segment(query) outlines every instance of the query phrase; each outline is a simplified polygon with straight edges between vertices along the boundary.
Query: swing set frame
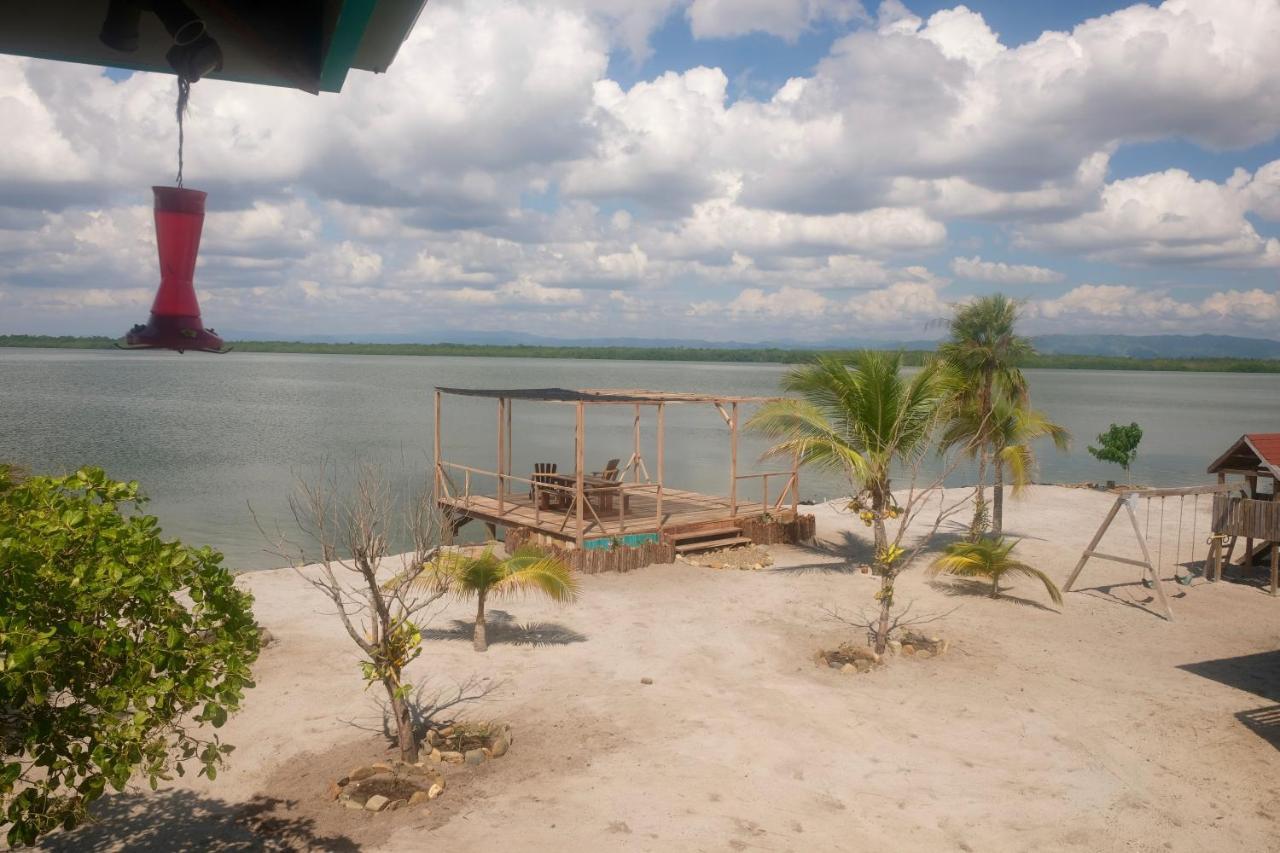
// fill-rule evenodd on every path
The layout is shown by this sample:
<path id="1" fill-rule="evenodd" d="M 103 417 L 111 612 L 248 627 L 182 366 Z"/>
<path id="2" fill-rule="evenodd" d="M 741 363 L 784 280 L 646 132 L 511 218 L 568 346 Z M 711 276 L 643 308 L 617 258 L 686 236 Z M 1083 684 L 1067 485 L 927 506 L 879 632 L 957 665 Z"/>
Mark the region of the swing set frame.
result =
<path id="1" fill-rule="evenodd" d="M 1118 493 L 1114 503 L 1080 558 L 1063 588 L 1064 592 L 1072 591 L 1084 568 L 1091 558 L 1135 566 L 1142 568 L 1142 581 L 1150 584 L 1166 620 L 1173 621 L 1173 613 L 1159 574 L 1159 565 L 1162 561 L 1163 533 L 1163 500 L 1173 496 L 1182 499 L 1191 496 L 1229 492 L 1239 488 L 1230 484 L 1219 483 L 1199 486 L 1167 488 L 1125 488 Z M 1122 509 L 1126 512 L 1143 557 L 1138 559 L 1105 553 L 1096 549 Z M 1161 498 L 1162 502 L 1157 545 L 1158 559 L 1153 563 L 1146 535 L 1137 517 L 1138 499 Z M 1178 548 L 1180 553 L 1182 511 L 1180 503 L 1179 513 Z M 1195 537 L 1195 512 L 1193 509 L 1192 554 L 1194 559 Z M 1149 533 L 1150 507 L 1148 503 L 1147 529 Z M 1175 560 L 1180 559 L 1180 554 L 1175 555 Z"/>

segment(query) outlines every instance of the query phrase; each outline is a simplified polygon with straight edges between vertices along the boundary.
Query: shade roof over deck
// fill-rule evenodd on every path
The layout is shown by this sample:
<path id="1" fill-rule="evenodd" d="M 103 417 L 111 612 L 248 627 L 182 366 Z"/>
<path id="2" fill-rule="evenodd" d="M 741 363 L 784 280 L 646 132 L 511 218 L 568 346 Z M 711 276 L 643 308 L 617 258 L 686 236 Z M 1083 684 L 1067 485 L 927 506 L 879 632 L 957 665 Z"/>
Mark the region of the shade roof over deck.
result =
<path id="1" fill-rule="evenodd" d="M 575 389 L 553 388 L 491 389 L 436 387 L 437 392 L 451 395 L 501 399 L 564 403 L 637 404 L 680 403 L 740 403 L 769 402 L 780 398 L 772 396 L 729 395 L 694 392 L 678 392 L 641 389 Z"/>
<path id="2" fill-rule="evenodd" d="M 223 68 L 208 75 L 212 78 L 294 88 L 313 93 L 340 91 L 351 68 L 384 73 L 389 67 L 427 0 L 185 0 L 184 6 L 206 23 L 207 31 L 223 51 Z M 108 13 L 108 0 L 53 0 L 30 2 L 0 2 L 0 53 L 4 53 L 153 72 L 174 73 L 165 56 L 175 41 L 155 15 L 141 14 L 136 35 L 136 48 L 127 52 L 111 48 L 98 37 Z M 148 4 L 117 0 L 118 5 L 137 8 Z"/>
<path id="3" fill-rule="evenodd" d="M 1280 433 L 1256 433 L 1242 435 L 1227 451 L 1209 466 L 1208 473 L 1216 473 L 1227 470 L 1269 472 L 1272 477 L 1280 479 Z"/>

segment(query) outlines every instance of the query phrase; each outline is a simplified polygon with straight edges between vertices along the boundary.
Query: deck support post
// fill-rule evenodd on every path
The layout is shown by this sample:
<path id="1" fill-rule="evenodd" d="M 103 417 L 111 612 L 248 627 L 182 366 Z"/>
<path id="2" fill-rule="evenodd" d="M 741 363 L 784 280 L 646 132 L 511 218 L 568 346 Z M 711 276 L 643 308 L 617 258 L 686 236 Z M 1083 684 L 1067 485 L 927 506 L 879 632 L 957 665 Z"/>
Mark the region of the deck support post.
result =
<path id="1" fill-rule="evenodd" d="M 797 451 L 793 456 L 791 469 L 792 505 L 793 520 L 798 517 L 799 495 L 799 455 Z"/>
<path id="2" fill-rule="evenodd" d="M 441 456 L 441 419 L 442 393 L 437 389 L 434 393 L 434 452 L 433 499 L 438 509 L 441 492 L 442 463 Z"/>
<path id="3" fill-rule="evenodd" d="M 499 515 L 505 511 L 505 482 L 504 471 L 506 408 L 506 398 L 499 398 L 498 405 L 497 472 L 497 501 Z"/>
<path id="4" fill-rule="evenodd" d="M 576 543 L 579 549 L 584 545 L 584 478 L 585 454 L 585 404 L 579 400 L 576 405 L 575 454 L 576 482 L 575 481 Z"/>
<path id="5" fill-rule="evenodd" d="M 665 411 L 664 404 L 660 402 L 657 405 L 656 428 L 657 446 L 656 450 L 657 472 L 656 507 L 656 523 L 660 538 L 662 534 L 664 475 L 665 435 Z"/>
<path id="6" fill-rule="evenodd" d="M 731 407 L 730 428 L 731 477 L 730 486 L 730 500 L 731 518 L 736 520 L 737 514 L 737 473 L 739 406 L 738 402 L 733 402 Z"/>

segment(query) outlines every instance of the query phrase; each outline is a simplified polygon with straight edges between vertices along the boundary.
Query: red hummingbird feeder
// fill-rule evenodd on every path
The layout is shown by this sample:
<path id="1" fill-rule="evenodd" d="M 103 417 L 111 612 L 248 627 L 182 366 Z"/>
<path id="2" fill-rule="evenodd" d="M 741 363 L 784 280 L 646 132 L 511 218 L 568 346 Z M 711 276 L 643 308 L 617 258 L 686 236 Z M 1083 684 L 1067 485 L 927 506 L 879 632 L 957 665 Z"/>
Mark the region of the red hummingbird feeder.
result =
<path id="1" fill-rule="evenodd" d="M 134 326 L 125 337 L 124 349 L 172 349 L 181 353 L 189 349 L 220 354 L 230 351 L 214 331 L 203 326 L 193 280 L 204 219 L 206 192 L 180 187 L 155 186 L 154 191 L 154 212 L 161 280 L 147 324 Z"/>

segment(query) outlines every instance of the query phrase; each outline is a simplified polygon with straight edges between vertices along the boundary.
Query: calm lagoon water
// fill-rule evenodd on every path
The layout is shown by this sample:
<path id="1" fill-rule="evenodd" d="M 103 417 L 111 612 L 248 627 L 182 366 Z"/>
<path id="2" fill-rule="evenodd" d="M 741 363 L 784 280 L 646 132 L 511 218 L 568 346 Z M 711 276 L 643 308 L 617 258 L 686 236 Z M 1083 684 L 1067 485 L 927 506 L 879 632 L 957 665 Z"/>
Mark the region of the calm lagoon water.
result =
<path id="1" fill-rule="evenodd" d="M 223 550 L 233 568 L 246 569 L 276 566 L 251 518 L 249 506 L 269 523 L 287 518 L 287 499 L 296 475 L 314 474 L 324 463 L 348 464 L 357 458 L 380 462 L 402 483 L 426 483 L 432 452 L 432 389 L 435 385 L 470 387 L 626 387 L 752 395 L 775 393 L 784 366 L 569 360 L 234 354 L 218 357 L 192 354 L 0 349 L 0 458 L 43 472 L 62 472 L 87 464 L 101 465 L 116 479 L 139 479 L 168 534 Z M 1076 439 L 1070 454 L 1039 447 L 1041 481 L 1062 482 L 1116 478 L 1120 470 L 1093 460 L 1084 447 L 1110 423 L 1137 421 L 1145 430 L 1134 480 L 1161 486 L 1205 482 L 1205 466 L 1242 432 L 1280 430 L 1280 375 L 1213 374 L 1029 370 L 1034 404 L 1071 430 Z M 669 486 L 727 493 L 728 437 L 724 422 L 710 405 L 667 407 L 666 481 Z M 527 472 L 535 461 L 557 461 L 563 471 L 572 469 L 573 415 L 571 407 L 517 402 L 514 414 L 514 472 Z M 490 469 L 496 454 L 496 405 L 488 400 L 446 398 L 442 427 L 448 459 Z M 587 465 L 595 469 L 614 456 L 627 460 L 632 444 L 632 413 L 603 408 L 588 414 Z M 748 470 L 777 470 L 781 465 L 756 461 L 763 444 L 746 436 L 739 456 Z M 839 484 L 808 474 L 801 477 L 803 496 L 821 498 L 836 495 Z M 654 464 L 652 415 L 642 425 L 646 460 Z"/>

